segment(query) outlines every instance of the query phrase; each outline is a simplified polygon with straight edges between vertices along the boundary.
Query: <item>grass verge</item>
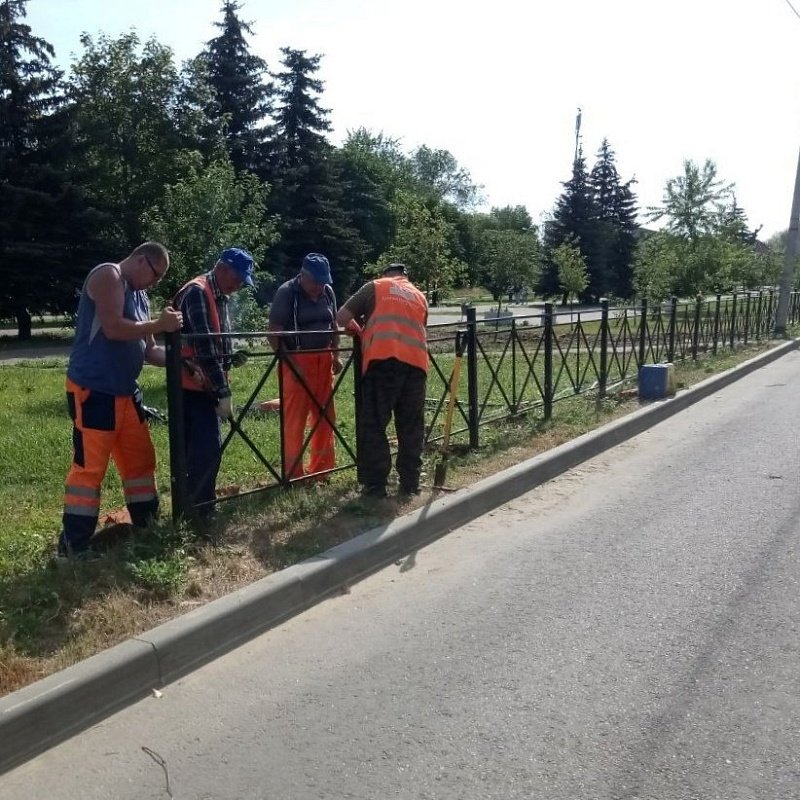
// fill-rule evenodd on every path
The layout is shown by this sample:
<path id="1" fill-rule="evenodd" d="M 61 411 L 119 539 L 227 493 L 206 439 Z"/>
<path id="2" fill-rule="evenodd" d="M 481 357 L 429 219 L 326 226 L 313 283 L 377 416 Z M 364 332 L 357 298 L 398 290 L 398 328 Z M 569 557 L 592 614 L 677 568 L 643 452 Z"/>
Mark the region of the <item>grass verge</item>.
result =
<path id="1" fill-rule="evenodd" d="M 0 397 L 15 396 L 7 429 L 0 440 L 0 456 L 10 471 L 0 493 L 0 696 L 177 615 L 317 553 L 427 502 L 430 494 L 404 502 L 394 497 L 377 503 L 360 498 L 352 471 L 337 473 L 329 484 L 259 495 L 227 504 L 205 540 L 165 523 L 134 537 L 124 525 L 103 532 L 110 546 L 106 557 L 96 562 L 58 565 L 51 559 L 61 488 L 69 457 L 69 433 L 61 409 L 63 361 L 0 370 Z M 461 437 L 450 460 L 448 485 L 457 489 L 556 446 L 639 407 L 638 399 L 623 391 L 599 402 L 591 396 L 575 396 L 555 403 L 553 419 L 545 423 L 537 413 L 481 429 L 481 450 L 468 452 Z M 690 386 L 769 348 L 766 342 L 712 358 L 675 365 L 678 388 Z M 150 402 L 163 405 L 163 381 L 157 373 L 145 377 Z M 160 459 L 167 460 L 166 431 L 163 426 L 153 430 Z M 110 476 L 103 495 L 120 504 L 118 481 Z M 431 481 L 438 454 L 433 450 L 424 457 L 427 480 Z M 167 490 L 168 472 L 163 463 L 158 474 L 161 491 Z M 33 433 L 23 420 L 32 413 L 40 420 Z"/>

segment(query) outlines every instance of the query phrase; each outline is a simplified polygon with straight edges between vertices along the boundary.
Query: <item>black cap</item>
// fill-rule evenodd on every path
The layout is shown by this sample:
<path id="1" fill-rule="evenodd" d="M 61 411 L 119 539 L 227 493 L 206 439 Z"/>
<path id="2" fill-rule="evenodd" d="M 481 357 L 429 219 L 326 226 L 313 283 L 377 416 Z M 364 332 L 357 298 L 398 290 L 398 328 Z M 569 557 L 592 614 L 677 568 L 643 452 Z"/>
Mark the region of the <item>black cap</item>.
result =
<path id="1" fill-rule="evenodd" d="M 383 269 L 382 274 L 398 272 L 406 276 L 408 273 L 406 265 L 401 263 L 393 263 L 388 265 Z"/>

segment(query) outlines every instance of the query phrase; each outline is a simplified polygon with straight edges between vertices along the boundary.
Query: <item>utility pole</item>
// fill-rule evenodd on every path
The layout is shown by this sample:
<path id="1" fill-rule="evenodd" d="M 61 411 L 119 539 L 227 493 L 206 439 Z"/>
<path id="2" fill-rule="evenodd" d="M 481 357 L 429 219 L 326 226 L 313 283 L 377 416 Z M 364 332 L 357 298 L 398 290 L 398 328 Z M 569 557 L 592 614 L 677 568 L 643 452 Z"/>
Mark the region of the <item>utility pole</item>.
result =
<path id="1" fill-rule="evenodd" d="M 787 322 L 790 297 L 800 241 L 800 155 L 796 173 L 790 221 L 786 243 L 784 262 L 775 321 L 774 334 L 776 338 L 786 337 Z"/>

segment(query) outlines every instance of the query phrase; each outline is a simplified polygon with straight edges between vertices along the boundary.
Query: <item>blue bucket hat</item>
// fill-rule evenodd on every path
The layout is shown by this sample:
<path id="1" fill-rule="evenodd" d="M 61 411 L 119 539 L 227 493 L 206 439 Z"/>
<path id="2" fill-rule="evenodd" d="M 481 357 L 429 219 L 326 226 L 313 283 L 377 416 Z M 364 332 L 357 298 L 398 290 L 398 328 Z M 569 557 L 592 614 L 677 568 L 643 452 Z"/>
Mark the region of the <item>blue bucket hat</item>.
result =
<path id="1" fill-rule="evenodd" d="M 253 279 L 254 262 L 252 257 L 249 252 L 243 249 L 234 247 L 223 250 L 219 257 L 219 261 L 223 262 L 232 268 L 240 277 L 243 283 L 251 287 L 255 286 Z"/>
<path id="2" fill-rule="evenodd" d="M 306 271 L 317 284 L 331 284 L 332 282 L 330 267 L 328 260 L 324 255 L 317 253 L 309 253 L 304 258 L 302 262 L 302 270 Z"/>

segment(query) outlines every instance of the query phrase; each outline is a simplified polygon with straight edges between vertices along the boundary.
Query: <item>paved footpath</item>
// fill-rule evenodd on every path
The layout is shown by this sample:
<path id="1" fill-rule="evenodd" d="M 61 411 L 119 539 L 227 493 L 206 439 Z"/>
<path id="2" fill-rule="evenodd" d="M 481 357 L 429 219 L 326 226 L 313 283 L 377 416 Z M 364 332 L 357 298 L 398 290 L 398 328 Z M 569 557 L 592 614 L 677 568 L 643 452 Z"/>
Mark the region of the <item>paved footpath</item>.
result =
<path id="1" fill-rule="evenodd" d="M 800 409 L 800 353 L 794 352 L 654 428 L 453 533 L 196 672 L 0 778 L 0 797 L 9 800 L 36 798 L 199 798 L 520 799 L 786 800 L 800 797 Z"/>

